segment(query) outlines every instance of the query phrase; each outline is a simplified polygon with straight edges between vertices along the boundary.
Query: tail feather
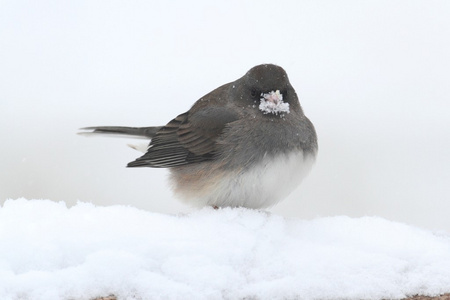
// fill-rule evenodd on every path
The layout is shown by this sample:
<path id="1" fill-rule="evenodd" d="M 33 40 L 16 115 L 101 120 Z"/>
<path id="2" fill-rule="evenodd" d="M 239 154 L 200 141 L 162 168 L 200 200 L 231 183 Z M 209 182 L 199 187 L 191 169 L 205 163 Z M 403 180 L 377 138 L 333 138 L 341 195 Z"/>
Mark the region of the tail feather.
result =
<path id="1" fill-rule="evenodd" d="M 148 127 L 133 127 L 111 126 L 97 126 L 93 127 L 87 127 L 79 129 L 81 130 L 87 130 L 84 132 L 80 132 L 77 134 L 86 135 L 92 135 L 96 134 L 113 135 L 130 136 L 134 137 L 150 139 L 154 137 L 157 132 L 162 128 L 162 126 Z"/>

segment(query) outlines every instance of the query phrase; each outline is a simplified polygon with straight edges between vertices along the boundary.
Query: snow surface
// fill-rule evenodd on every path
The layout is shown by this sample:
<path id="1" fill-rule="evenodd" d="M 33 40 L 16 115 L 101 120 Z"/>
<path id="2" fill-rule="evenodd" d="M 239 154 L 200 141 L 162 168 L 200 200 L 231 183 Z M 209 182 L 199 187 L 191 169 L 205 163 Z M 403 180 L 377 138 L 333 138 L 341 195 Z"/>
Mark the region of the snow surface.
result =
<path id="1" fill-rule="evenodd" d="M 450 291 L 450 237 L 376 217 L 351 218 L 343 216 L 320 218 L 309 221 L 284 218 L 267 212 L 243 209 L 225 209 L 215 210 L 207 208 L 185 215 L 165 215 L 123 206 L 98 207 L 88 203 L 79 203 L 69 209 L 64 202 L 19 199 L 6 201 L 0 209 L 0 299 L 86 299 L 114 294 L 120 299 L 313 299 L 368 299 L 399 298 L 415 294 L 433 295 Z"/>

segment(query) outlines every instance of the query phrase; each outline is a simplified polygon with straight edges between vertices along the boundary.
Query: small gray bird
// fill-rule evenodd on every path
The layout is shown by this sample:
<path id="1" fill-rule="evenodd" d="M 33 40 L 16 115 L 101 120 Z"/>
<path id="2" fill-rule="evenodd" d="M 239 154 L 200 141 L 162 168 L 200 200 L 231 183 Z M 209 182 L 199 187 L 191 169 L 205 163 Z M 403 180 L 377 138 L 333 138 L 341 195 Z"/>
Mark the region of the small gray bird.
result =
<path id="1" fill-rule="evenodd" d="M 297 187 L 310 170 L 315 159 L 318 149 L 316 132 L 312 123 L 304 114 L 295 91 L 291 85 L 283 68 L 270 64 L 262 64 L 254 67 L 238 80 L 221 86 L 196 101 L 189 111 L 181 114 L 164 126 L 148 127 L 126 127 L 106 126 L 82 128 L 86 133 L 115 134 L 143 137 L 151 139 L 145 154 L 134 161 L 129 163 L 127 167 L 141 167 L 170 168 L 170 179 L 174 188 L 175 195 L 193 206 L 265 208 L 274 205 L 284 198 Z"/>

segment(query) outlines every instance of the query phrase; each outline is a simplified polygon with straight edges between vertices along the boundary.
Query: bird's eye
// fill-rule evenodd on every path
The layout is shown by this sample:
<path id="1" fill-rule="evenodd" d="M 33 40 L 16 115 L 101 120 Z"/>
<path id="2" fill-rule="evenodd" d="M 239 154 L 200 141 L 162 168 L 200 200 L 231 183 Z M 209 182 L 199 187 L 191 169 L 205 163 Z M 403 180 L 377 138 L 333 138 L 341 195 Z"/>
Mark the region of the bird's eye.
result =
<path id="1" fill-rule="evenodd" d="M 253 89 L 252 88 L 251 93 L 252 98 L 256 98 L 256 97 L 260 96 L 261 92 L 260 94 L 256 89 Z"/>

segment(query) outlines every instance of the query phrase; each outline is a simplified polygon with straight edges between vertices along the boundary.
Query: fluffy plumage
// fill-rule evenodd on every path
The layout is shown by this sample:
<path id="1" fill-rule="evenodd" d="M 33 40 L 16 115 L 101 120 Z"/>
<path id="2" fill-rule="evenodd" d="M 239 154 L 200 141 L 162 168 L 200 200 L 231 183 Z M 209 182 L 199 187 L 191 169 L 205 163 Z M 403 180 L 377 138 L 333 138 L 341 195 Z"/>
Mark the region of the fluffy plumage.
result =
<path id="1" fill-rule="evenodd" d="M 317 152 L 317 137 L 313 125 L 304 114 L 295 91 L 289 81 L 287 74 L 281 67 L 269 64 L 255 66 L 239 79 L 224 85 L 205 95 L 194 104 L 189 111 L 179 115 L 164 126 L 138 128 L 128 127 L 87 127 L 88 133 L 121 134 L 150 138 L 150 143 L 146 153 L 134 161 L 129 163 L 127 167 L 141 167 L 170 168 L 172 182 L 176 194 L 193 205 L 232 206 L 242 206 L 256 208 L 271 206 L 286 196 L 299 184 L 311 167 Z M 270 193 L 268 187 L 282 191 Z"/>

